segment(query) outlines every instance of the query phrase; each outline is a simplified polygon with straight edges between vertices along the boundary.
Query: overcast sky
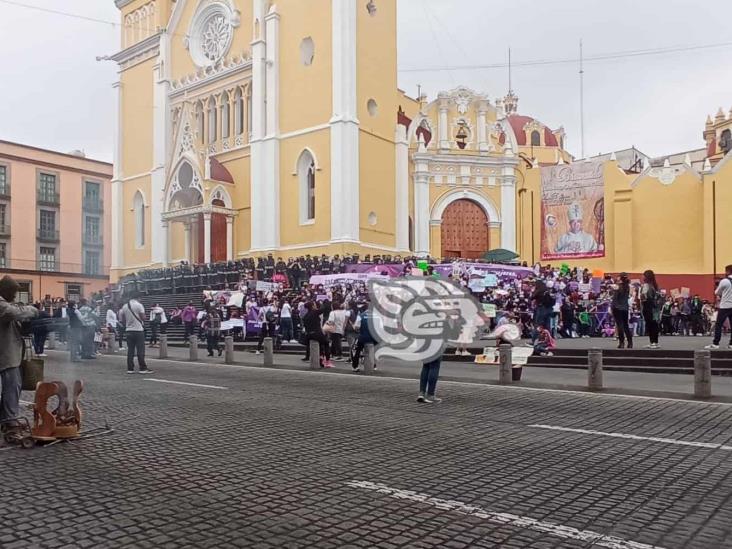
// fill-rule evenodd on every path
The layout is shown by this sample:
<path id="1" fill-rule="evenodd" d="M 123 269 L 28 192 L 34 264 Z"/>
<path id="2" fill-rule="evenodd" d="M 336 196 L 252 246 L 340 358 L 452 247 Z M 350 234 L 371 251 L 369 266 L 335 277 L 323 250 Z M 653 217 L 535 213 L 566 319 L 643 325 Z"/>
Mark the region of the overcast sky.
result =
<path id="1" fill-rule="evenodd" d="M 539 0 L 399 0 L 400 87 L 415 97 L 418 83 L 431 96 L 462 84 L 495 98 L 506 94 L 508 84 L 507 68 L 433 70 L 445 67 L 505 64 L 510 46 L 514 64 L 513 87 L 520 97 L 519 112 L 533 116 L 553 128 L 564 125 L 568 135 L 568 147 L 575 156 L 580 154 L 579 76 L 577 63 L 519 66 L 532 61 L 577 59 L 580 38 L 587 58 L 629 51 L 724 44 L 728 46 L 600 61 L 588 61 L 585 66 L 585 148 L 587 155 L 634 146 L 653 156 L 701 147 L 705 115 L 732 107 L 732 37 L 728 31 L 732 16 L 732 0 L 723 0 Z M 119 28 L 107 24 L 71 18 L 12 5 L 22 3 L 117 23 L 118 13 L 112 0 L 0 0 L 0 138 L 65 151 L 80 148 L 92 157 L 111 161 L 114 100 L 111 84 L 116 80 L 116 66 L 110 62 L 97 62 L 94 56 L 114 53 L 119 43 Z"/>

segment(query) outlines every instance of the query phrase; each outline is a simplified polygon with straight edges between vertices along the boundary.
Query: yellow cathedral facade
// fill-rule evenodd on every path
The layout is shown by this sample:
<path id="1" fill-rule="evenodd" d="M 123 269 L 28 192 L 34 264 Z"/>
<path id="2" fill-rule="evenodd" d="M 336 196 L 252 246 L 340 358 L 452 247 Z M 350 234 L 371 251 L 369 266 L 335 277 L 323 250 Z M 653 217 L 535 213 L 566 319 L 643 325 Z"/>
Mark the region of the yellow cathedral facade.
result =
<path id="1" fill-rule="evenodd" d="M 117 125 L 112 188 L 112 280 L 130 272 L 184 262 L 218 262 L 271 253 L 283 258 L 308 254 L 377 254 L 475 258 L 497 247 L 517 252 L 523 261 L 564 263 L 612 272 L 655 269 L 663 275 L 707 278 L 732 259 L 732 247 L 725 236 L 732 232 L 732 166 L 727 164 L 732 117 L 721 113 L 706 123 L 701 167 L 686 158 L 656 166 L 649 161 L 630 170 L 614 156 L 577 163 L 565 149 L 565 132 L 519 113 L 518 96 L 493 97 L 462 87 L 440 93 L 433 99 L 409 97 L 397 88 L 397 0 L 115 0 L 122 20 L 121 50 L 112 57 L 119 65 Z"/>

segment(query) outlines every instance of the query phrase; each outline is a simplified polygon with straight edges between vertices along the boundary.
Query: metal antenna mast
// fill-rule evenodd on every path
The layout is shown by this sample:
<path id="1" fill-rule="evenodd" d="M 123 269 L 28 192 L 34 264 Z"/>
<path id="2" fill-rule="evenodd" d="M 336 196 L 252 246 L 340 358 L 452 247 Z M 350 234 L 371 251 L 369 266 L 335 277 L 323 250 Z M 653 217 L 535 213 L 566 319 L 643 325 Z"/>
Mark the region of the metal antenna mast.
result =
<path id="1" fill-rule="evenodd" d="M 511 52 L 511 48 L 509 48 L 508 51 L 508 71 L 509 85 L 508 87 L 509 95 L 512 91 L 512 71 Z"/>
<path id="2" fill-rule="evenodd" d="M 580 53 L 579 62 L 580 88 L 580 122 L 581 126 L 580 130 L 581 138 L 581 157 L 585 159 L 585 138 L 584 115 L 584 80 L 583 57 L 583 44 L 582 39 L 580 39 L 579 48 L 579 55 Z"/>

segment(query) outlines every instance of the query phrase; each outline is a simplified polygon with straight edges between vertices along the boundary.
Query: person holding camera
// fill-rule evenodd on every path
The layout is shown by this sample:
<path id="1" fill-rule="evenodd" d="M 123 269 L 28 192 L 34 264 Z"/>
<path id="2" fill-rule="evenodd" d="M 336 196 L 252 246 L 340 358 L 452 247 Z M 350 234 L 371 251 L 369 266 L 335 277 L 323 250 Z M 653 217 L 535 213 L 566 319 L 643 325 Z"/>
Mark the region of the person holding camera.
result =
<path id="1" fill-rule="evenodd" d="M 20 365 L 23 358 L 23 341 L 20 329 L 20 322 L 32 320 L 38 316 L 38 309 L 31 306 L 23 306 L 14 303 L 15 299 L 20 288 L 19 284 L 9 276 L 5 276 L 0 281 L 0 427 L 4 433 L 18 429 L 19 404 L 22 384 Z"/>

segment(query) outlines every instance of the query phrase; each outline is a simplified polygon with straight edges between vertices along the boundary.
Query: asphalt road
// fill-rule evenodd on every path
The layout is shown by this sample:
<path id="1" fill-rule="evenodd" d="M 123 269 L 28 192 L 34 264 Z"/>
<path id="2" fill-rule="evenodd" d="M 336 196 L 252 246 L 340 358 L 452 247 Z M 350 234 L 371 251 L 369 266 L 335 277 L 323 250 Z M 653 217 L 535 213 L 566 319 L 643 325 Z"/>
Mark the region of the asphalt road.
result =
<path id="1" fill-rule="evenodd" d="M 732 405 L 708 403 L 447 382 L 437 390 L 445 400 L 439 405 L 417 405 L 415 380 L 164 361 L 151 362 L 152 376 L 125 375 L 123 357 L 107 357 L 73 367 L 62 362 L 60 352 L 47 360 L 47 379 L 85 379 L 85 430 L 110 424 L 114 433 L 27 451 L 1 447 L 0 548 L 22 547 L 254 547 L 501 548 L 718 549 L 732 546 Z"/>

